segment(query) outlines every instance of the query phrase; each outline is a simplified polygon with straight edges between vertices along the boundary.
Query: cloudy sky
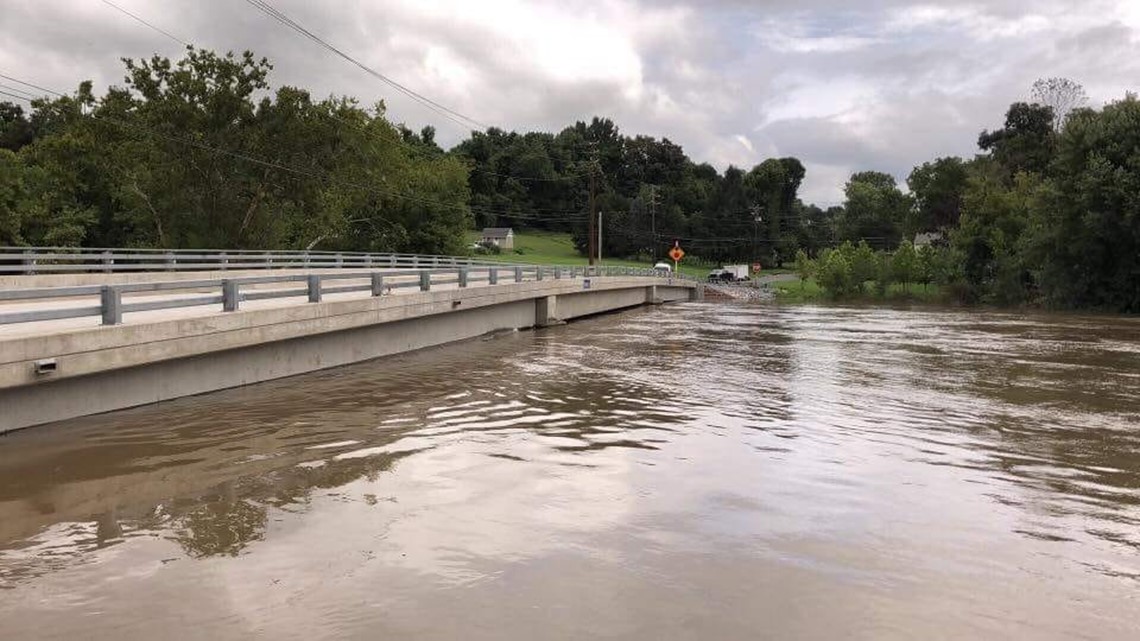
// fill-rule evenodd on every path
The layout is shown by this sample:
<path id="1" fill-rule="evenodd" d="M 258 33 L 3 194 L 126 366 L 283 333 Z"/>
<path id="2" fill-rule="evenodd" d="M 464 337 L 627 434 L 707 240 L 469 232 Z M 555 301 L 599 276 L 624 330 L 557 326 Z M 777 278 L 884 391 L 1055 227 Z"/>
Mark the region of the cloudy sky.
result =
<path id="1" fill-rule="evenodd" d="M 1083 84 L 1096 105 L 1140 88 L 1140 0 L 1012 0 L 920 2 L 893 0 L 270 0 L 274 6 L 371 67 L 479 122 L 517 130 L 553 130 L 596 114 L 612 117 L 625 133 L 667 137 L 681 144 L 695 161 L 749 167 L 771 156 L 798 156 L 809 167 L 803 198 L 825 205 L 840 199 L 843 182 L 853 170 L 879 169 L 903 179 L 914 165 L 940 155 L 972 155 L 978 131 L 999 126 L 1008 103 L 1025 98 L 1038 77 L 1067 76 Z M 415 127 L 434 124 L 444 145 L 466 136 L 464 129 L 401 96 L 343 60 L 306 41 L 240 0 L 113 0 L 117 5 L 186 41 L 217 50 L 251 49 L 275 62 L 274 83 L 305 86 L 318 95 L 349 94 L 368 104 L 384 98 L 393 118 Z M 0 72 L 61 91 L 88 77 L 102 87 L 121 82 L 121 56 L 178 55 L 181 45 L 98 0 L 0 0 Z"/>

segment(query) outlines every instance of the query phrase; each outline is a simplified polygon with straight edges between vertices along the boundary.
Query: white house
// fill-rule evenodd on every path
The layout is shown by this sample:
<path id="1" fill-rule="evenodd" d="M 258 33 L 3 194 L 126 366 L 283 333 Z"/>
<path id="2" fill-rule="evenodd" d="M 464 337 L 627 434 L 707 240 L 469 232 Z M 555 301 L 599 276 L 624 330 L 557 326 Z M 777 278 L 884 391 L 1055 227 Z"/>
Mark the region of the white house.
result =
<path id="1" fill-rule="evenodd" d="M 936 232 L 920 233 L 916 234 L 913 244 L 916 248 L 928 245 L 941 245 L 944 239 L 944 234 L 940 231 L 934 231 Z"/>
<path id="2" fill-rule="evenodd" d="M 514 236 L 512 228 L 484 228 L 482 234 L 481 243 L 486 244 L 492 244 L 497 246 L 504 250 L 513 250 Z"/>

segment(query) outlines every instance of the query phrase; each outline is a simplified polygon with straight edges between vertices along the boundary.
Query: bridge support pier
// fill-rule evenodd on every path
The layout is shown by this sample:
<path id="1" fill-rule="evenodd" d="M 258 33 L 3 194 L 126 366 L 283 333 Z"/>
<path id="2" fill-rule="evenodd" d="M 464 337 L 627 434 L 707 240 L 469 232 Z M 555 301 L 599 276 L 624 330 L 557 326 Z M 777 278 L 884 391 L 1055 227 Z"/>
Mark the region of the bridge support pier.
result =
<path id="1" fill-rule="evenodd" d="M 540 297 L 535 299 L 536 310 L 535 323 L 535 327 L 549 327 L 547 326 L 566 324 L 558 318 L 557 309 L 557 296 L 551 295 Z"/>

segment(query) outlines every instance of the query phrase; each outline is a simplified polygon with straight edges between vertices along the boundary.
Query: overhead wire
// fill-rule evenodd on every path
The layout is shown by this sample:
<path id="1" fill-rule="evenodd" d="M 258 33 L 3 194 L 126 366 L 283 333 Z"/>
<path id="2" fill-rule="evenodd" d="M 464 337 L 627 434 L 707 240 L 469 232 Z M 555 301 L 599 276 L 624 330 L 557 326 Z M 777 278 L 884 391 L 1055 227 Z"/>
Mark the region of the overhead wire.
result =
<path id="1" fill-rule="evenodd" d="M 144 19 L 109 0 L 102 0 L 103 3 L 126 15 L 136 21 L 185 46 L 190 46 L 189 43 L 166 31 L 150 23 Z"/>
<path id="2" fill-rule="evenodd" d="M 29 92 L 20 88 L 0 83 L 0 90 L 5 90 L 6 95 L 17 97 L 26 100 L 30 101 L 35 99 L 35 96 Z"/>
<path id="3" fill-rule="evenodd" d="M 246 0 L 251 4 L 274 19 L 322 46 L 328 48 L 339 56 L 348 59 L 358 66 L 364 67 L 364 65 L 321 39 L 268 3 L 257 0 Z M 590 172 L 583 172 L 555 177 L 531 177 L 493 171 L 476 165 L 468 166 L 470 170 L 486 175 L 526 182 L 564 182 L 588 176 Z M 104 3 L 122 12 L 147 27 L 188 47 L 193 44 L 124 9 L 107 0 L 103 0 Z M 409 144 L 402 136 L 392 137 L 381 135 L 379 137 L 403 146 L 414 153 L 427 154 L 428 150 Z M 359 125 L 344 120 L 332 114 L 327 114 L 333 119 L 343 124 L 363 130 Z M 471 119 L 471 123 L 482 129 L 489 128 Z M 384 76 L 376 72 L 366 69 L 373 75 Z"/>
<path id="4" fill-rule="evenodd" d="M 246 0 L 246 2 L 285 26 L 359 68 L 368 74 L 455 123 L 465 127 L 472 125 L 477 129 L 487 129 L 486 125 L 413 90 L 372 68 L 328 42 L 282 12 L 265 0 Z"/>
<path id="5" fill-rule="evenodd" d="M 0 91 L 0 95 L 6 96 L 15 99 L 25 101 L 29 103 L 32 103 L 34 99 L 29 97 L 14 94 L 1 90 Z"/>
<path id="6" fill-rule="evenodd" d="M 0 77 L 19 84 L 50 94 L 60 96 L 64 95 L 40 86 L 0 73 Z M 25 90 L 21 90 L 28 94 Z"/>

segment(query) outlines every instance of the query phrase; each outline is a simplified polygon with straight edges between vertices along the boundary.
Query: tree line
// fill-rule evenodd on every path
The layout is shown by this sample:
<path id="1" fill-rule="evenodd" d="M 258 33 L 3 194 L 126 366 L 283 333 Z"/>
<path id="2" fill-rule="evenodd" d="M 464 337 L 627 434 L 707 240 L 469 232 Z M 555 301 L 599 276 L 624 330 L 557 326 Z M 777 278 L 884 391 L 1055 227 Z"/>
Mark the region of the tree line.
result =
<path id="1" fill-rule="evenodd" d="M 844 187 L 844 204 L 826 209 L 802 202 L 798 193 L 807 171 L 796 157 L 770 158 L 748 169 L 729 166 L 724 172 L 690 159 L 679 145 L 665 138 L 625 135 L 607 118 L 575 123 L 557 132 L 510 132 L 495 128 L 473 132 L 450 150 L 441 149 L 431 126 L 416 131 L 388 119 L 383 103 L 366 108 L 346 96 L 315 100 L 304 88 L 270 86 L 271 65 L 266 59 L 189 48 L 180 59 L 125 60 L 125 82 L 98 97 L 86 81 L 72 94 L 33 99 L 29 110 L 10 102 L 0 103 L 0 245 L 351 250 L 463 254 L 466 230 L 485 225 L 568 231 L 584 253 L 591 199 L 602 216 L 603 254 L 614 257 L 660 258 L 678 240 L 690 255 L 722 262 L 791 263 L 799 251 L 822 267 L 824 250 L 846 247 L 891 253 L 919 237 L 935 242 L 945 281 L 964 301 L 1140 311 L 1140 104 L 1132 94 L 1101 109 L 1086 109 L 1083 89 L 1065 78 L 1038 81 L 1032 101 L 1012 104 L 1001 129 L 981 133 L 975 158 L 938 158 L 913 169 L 903 189 L 889 173 L 855 172 Z"/>
<path id="2" fill-rule="evenodd" d="M 1130 312 L 1140 312 L 1140 102 L 1132 93 L 1099 109 L 1085 107 L 1085 91 L 1071 79 L 1053 78 L 1035 82 L 1032 101 L 1011 104 L 1001 129 L 981 132 L 977 142 L 980 153 L 970 160 L 955 157 L 939 158 L 915 168 L 907 179 L 910 194 L 903 194 L 885 174 L 855 174 L 847 184 L 845 207 L 834 220 L 838 239 L 858 241 L 857 235 L 882 240 L 877 249 L 893 251 L 924 231 L 932 244 L 930 277 L 964 302 Z M 888 271 L 866 267 L 873 243 L 857 258 L 858 245 L 815 254 L 815 276 L 835 295 L 849 295 Z"/>
<path id="3" fill-rule="evenodd" d="M 248 52 L 237 56 L 190 48 L 180 59 L 125 60 L 124 84 L 95 96 L 90 82 L 81 83 L 75 93 L 34 99 L 28 111 L 13 102 L 0 103 L 0 245 L 197 248 L 278 248 L 463 253 L 466 230 L 482 225 L 569 231 L 584 253 L 591 195 L 602 214 L 603 253 L 608 256 L 659 258 L 678 239 L 694 254 L 713 260 L 790 261 L 799 246 L 816 251 L 832 241 L 823 210 L 802 204 L 796 195 L 806 170 L 796 158 L 770 159 L 746 171 L 732 166 L 722 174 L 708 164 L 694 162 L 671 140 L 624 135 L 605 117 L 574 124 L 557 133 L 516 133 L 494 128 L 475 132 L 448 151 L 438 146 L 431 126 L 417 132 L 389 120 L 382 103 L 366 109 L 347 96 L 316 100 L 304 88 L 270 86 L 271 63 Z"/>
<path id="4" fill-rule="evenodd" d="M 0 245 L 195 248 L 297 248 L 454 253 L 463 251 L 463 234 L 471 225 L 467 168 L 461 159 L 444 153 L 432 142 L 430 128 L 418 134 L 387 121 L 382 104 L 367 110 L 348 98 L 313 99 L 306 90 L 286 86 L 271 90 L 268 79 L 272 64 L 249 53 L 222 55 L 190 48 L 182 59 L 125 60 L 125 84 L 96 97 L 87 81 L 73 94 L 32 100 L 30 113 L 11 103 L 0 104 Z"/>

